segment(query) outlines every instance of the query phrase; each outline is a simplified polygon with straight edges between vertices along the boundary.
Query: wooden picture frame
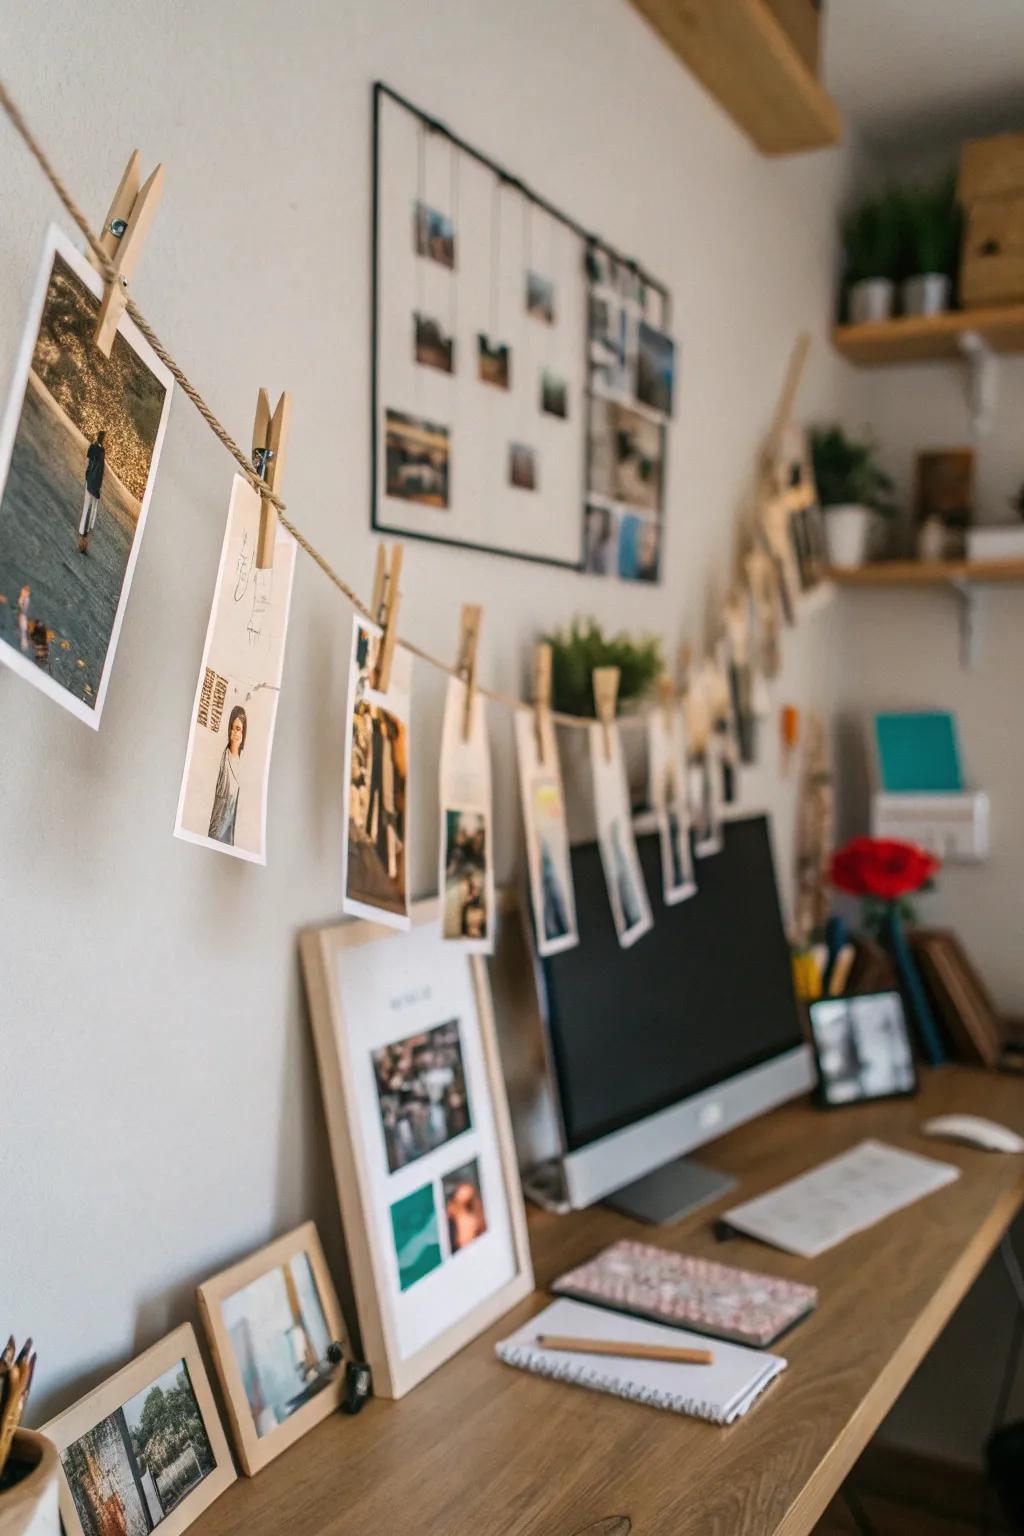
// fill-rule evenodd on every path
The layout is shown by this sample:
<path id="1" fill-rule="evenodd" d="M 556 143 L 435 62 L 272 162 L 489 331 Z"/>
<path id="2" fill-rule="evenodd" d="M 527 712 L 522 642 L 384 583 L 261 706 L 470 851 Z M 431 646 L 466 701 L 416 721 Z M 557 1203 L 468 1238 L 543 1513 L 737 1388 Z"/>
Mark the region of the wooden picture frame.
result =
<path id="1" fill-rule="evenodd" d="M 911 949 L 920 967 L 926 990 L 937 1010 L 957 1054 L 962 1060 L 993 1070 L 999 1067 L 1007 1034 L 1006 1023 L 956 935 L 950 930 L 917 929 L 908 934 Z"/>
<path id="2" fill-rule="evenodd" d="M 91 1488 L 75 1480 L 84 1504 L 94 1498 L 107 1507 L 112 1500 L 137 1501 L 150 1528 L 158 1528 L 162 1536 L 179 1536 L 237 1477 L 192 1325 L 185 1323 L 44 1426 L 42 1432 L 56 1445 L 60 1459 L 59 1502 L 65 1536 L 92 1536 L 81 1520 L 71 1486 L 70 1467 L 73 1461 L 89 1471 Z M 184 1428 L 185 1446 L 178 1457 L 160 1472 L 140 1458 L 132 1426 L 141 1427 L 152 1389 L 159 1384 L 164 1394 L 181 1386 L 181 1372 L 170 1385 L 162 1381 L 182 1364 L 206 1441 L 205 1447 Z M 190 1454 L 198 1471 L 208 1454 L 213 1466 L 182 1493 L 180 1485 L 191 1469 L 180 1465 Z M 160 1519 L 153 1521 L 152 1500 L 165 1510 Z"/>
<path id="3" fill-rule="evenodd" d="M 306 931 L 300 943 L 333 1161 L 365 1355 L 372 1368 L 375 1395 L 400 1398 L 534 1289 L 522 1193 L 484 960 L 440 939 L 438 898 L 415 903 L 408 933 L 365 921 Z M 444 1098 L 421 1101 L 420 1146 L 413 1141 L 411 1108 L 394 1115 L 394 1102 L 413 1102 L 418 1058 L 449 1076 Z M 474 1196 L 480 1214 L 466 1236 L 452 1201 Z"/>
<path id="4" fill-rule="evenodd" d="M 328 1345 L 334 1341 L 346 1345 L 348 1334 L 315 1223 L 310 1220 L 202 1283 L 196 1290 L 200 1313 L 226 1406 L 235 1447 L 244 1473 L 251 1477 L 339 1407 L 344 1389 L 344 1371 L 339 1365 L 313 1395 L 269 1429 L 259 1430 L 247 1389 L 242 1365 L 231 1329 L 246 1320 L 241 1315 L 234 1324 L 229 1317 L 230 1305 L 244 1292 L 306 1256 L 309 1276 L 321 1316 L 294 1316 L 295 1325 L 302 1329 L 310 1369 L 325 1360 Z M 289 1302 L 303 1311 L 297 1273 L 292 1269 L 290 1285 L 285 1282 Z M 255 1339 L 251 1344 L 254 1372 L 258 1365 Z M 273 1414 L 274 1410 L 268 1403 L 264 1411 Z"/>

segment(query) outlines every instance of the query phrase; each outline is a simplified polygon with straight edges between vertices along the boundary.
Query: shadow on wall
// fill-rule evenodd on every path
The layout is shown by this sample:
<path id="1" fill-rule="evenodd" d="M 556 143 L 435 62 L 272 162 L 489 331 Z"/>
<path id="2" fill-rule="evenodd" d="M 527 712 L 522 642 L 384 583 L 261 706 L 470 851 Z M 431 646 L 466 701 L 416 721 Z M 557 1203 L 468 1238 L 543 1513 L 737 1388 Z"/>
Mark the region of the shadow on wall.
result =
<path id="1" fill-rule="evenodd" d="M 836 718 L 833 754 L 837 816 L 835 839 L 837 847 L 853 836 L 869 834 L 870 829 L 870 801 L 873 784 L 869 742 L 870 720 L 863 713 L 840 713 Z"/>

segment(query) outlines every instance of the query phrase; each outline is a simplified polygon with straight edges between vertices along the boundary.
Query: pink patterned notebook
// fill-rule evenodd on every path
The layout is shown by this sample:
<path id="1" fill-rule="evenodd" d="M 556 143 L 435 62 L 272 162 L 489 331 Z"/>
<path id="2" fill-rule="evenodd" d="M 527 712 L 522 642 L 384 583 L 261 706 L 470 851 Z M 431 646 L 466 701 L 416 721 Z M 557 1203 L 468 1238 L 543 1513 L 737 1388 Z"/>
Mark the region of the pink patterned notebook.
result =
<path id="1" fill-rule="evenodd" d="M 587 1262 L 557 1279 L 552 1288 L 555 1292 L 647 1318 L 682 1326 L 718 1337 L 765 1348 L 817 1306 L 818 1292 L 814 1287 L 665 1250 L 646 1244 L 625 1240 L 613 1244 Z"/>

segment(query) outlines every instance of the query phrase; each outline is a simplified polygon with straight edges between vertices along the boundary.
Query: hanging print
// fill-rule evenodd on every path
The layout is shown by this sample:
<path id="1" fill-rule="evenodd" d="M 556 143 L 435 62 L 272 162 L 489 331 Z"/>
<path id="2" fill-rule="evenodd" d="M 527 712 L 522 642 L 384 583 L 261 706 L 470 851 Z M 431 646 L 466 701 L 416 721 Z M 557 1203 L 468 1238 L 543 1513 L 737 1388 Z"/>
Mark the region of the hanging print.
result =
<path id="1" fill-rule="evenodd" d="M 532 908 L 538 956 L 547 957 L 577 945 L 578 937 L 562 779 L 550 714 L 520 709 L 513 713 Z"/>
<path id="2" fill-rule="evenodd" d="M 491 777 L 484 702 L 475 688 L 467 702 L 467 686 L 460 677 L 449 678 L 443 723 L 439 777 L 440 803 L 440 851 L 441 933 L 444 940 L 456 943 L 470 953 L 492 953 L 495 928 L 495 893 L 493 863 Z"/>
<path id="3" fill-rule="evenodd" d="M 648 772 L 649 776 L 648 799 L 657 819 L 661 852 L 663 899 L 667 905 L 674 905 L 695 894 L 697 890 L 691 845 L 691 821 L 689 804 L 685 733 L 681 710 L 675 701 L 668 702 L 650 711 L 647 717 Z"/>
<path id="4" fill-rule="evenodd" d="M 630 947 L 652 927 L 653 920 L 636 848 L 619 731 L 617 725 L 594 721 L 588 727 L 599 847 L 616 931 L 621 948 Z"/>
<path id="5" fill-rule="evenodd" d="M 266 863 L 266 826 L 270 766 L 282 673 L 296 553 L 294 538 L 278 525 L 272 567 L 262 570 L 255 565 L 262 502 L 258 492 L 240 474 L 234 477 L 212 608 L 195 694 L 174 833 L 182 839 L 255 863 Z"/>

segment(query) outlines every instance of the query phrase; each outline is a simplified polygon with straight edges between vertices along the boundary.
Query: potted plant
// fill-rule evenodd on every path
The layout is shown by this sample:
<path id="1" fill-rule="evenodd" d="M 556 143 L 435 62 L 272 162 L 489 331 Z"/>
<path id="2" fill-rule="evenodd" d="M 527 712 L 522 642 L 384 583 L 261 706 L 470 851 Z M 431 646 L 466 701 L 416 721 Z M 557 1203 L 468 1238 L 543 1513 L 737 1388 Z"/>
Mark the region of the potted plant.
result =
<path id="1" fill-rule="evenodd" d="M 935 186 L 908 190 L 904 196 L 904 266 L 906 274 L 901 285 L 902 308 L 907 315 L 935 315 L 950 309 L 961 238 L 961 219 L 955 193 L 955 179 L 950 172 Z"/>
<path id="2" fill-rule="evenodd" d="M 904 225 L 903 196 L 896 188 L 889 188 L 860 202 L 843 221 L 842 234 L 850 323 L 857 324 L 888 319 L 894 308 L 895 281 L 898 276 Z"/>
<path id="3" fill-rule="evenodd" d="M 664 669 L 660 641 L 654 637 L 634 639 L 624 633 L 607 637 L 595 620 L 574 620 L 567 629 L 543 637 L 552 647 L 552 706 L 555 711 L 588 720 L 596 717 L 592 678 L 595 669 L 604 666 L 619 668 L 618 706 L 621 711 L 646 696 Z M 592 840 L 596 835 L 588 733 L 578 727 L 559 726 L 559 753 L 565 786 L 568 829 L 571 841 Z M 623 736 L 623 749 L 630 786 L 641 794 L 646 781 L 641 732 Z"/>
<path id="4" fill-rule="evenodd" d="M 875 446 L 869 441 L 858 441 L 848 438 L 840 426 L 815 428 L 811 434 L 812 457 L 819 498 L 824 514 L 825 536 L 830 565 L 842 568 L 857 567 L 865 562 L 880 518 L 890 517 L 895 509 L 888 497 L 893 483 L 878 465 Z"/>

